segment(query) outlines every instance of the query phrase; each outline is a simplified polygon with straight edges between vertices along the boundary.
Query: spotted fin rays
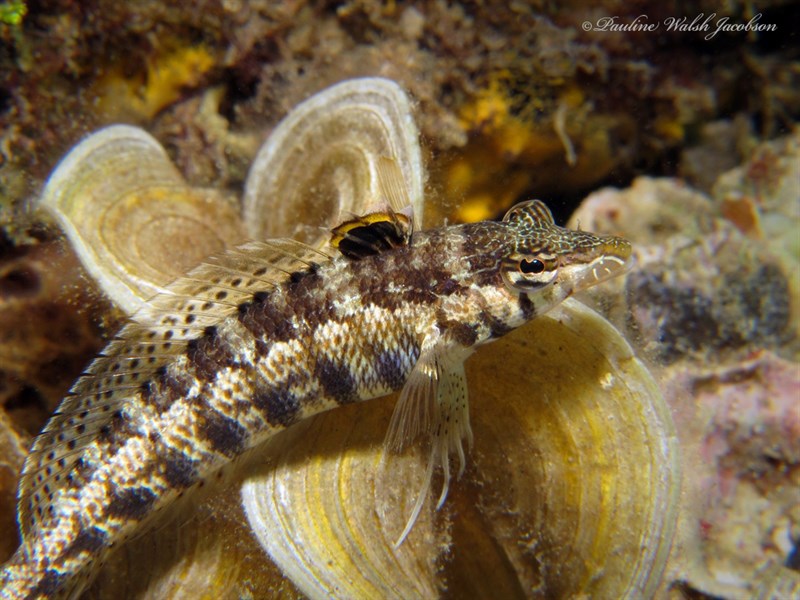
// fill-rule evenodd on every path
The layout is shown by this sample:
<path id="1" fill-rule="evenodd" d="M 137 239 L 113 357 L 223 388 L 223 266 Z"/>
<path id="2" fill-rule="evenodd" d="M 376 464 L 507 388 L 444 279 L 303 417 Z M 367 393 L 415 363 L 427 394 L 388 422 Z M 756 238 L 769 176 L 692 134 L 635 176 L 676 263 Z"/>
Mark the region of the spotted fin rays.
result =
<path id="1" fill-rule="evenodd" d="M 285 281 L 330 260 L 330 255 L 290 239 L 277 239 L 266 242 L 252 242 L 209 259 L 169 286 L 168 293 L 159 294 L 133 315 L 131 322 L 122 329 L 77 381 L 36 440 L 25 462 L 18 491 L 18 518 L 23 541 L 45 521 L 53 518 L 60 491 L 83 473 L 96 468 L 93 458 L 98 452 L 84 453 L 85 447 L 105 435 L 125 417 L 123 410 L 130 399 L 144 388 L 170 376 L 167 367 L 189 350 L 190 345 L 200 339 L 212 328 L 239 309 L 243 303 L 271 290 Z"/>
<path id="2" fill-rule="evenodd" d="M 390 451 L 399 452 L 421 436 L 428 446 L 429 456 L 421 490 L 404 529 L 394 544 L 399 547 L 411 531 L 421 511 L 430 489 L 435 468 L 440 466 L 443 476 L 442 488 L 436 506 L 437 510 L 442 506 L 448 493 L 450 477 L 450 456 L 456 454 L 459 462 L 458 477 L 462 475 L 466 465 L 466 459 L 463 445 L 472 446 L 472 433 L 469 417 L 467 382 L 464 371 L 464 362 L 473 349 L 450 337 L 435 330 L 429 332 L 424 339 L 420 356 L 403 388 L 393 414 L 385 440 L 385 447 Z"/>

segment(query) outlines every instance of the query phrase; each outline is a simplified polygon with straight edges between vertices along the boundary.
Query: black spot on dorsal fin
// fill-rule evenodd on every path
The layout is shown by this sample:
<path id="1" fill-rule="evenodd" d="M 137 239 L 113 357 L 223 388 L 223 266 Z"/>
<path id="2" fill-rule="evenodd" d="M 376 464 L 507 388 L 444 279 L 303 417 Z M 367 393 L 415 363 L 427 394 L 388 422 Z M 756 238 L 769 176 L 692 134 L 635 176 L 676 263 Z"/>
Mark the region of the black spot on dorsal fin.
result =
<path id="1" fill-rule="evenodd" d="M 336 248 L 346 257 L 357 260 L 365 257 L 370 256 L 407 244 L 410 238 L 412 227 L 411 222 L 405 214 L 390 211 L 373 213 L 347 221 L 333 229 L 331 243 Z"/>

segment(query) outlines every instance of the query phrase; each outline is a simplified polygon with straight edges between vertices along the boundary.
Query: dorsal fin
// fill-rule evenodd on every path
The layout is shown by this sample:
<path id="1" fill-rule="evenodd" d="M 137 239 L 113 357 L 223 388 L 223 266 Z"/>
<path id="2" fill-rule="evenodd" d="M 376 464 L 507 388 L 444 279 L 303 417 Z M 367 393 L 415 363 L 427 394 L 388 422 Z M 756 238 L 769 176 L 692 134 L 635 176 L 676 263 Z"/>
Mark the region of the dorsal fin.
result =
<path id="1" fill-rule="evenodd" d="M 332 232 L 331 245 L 336 248 L 345 256 L 352 259 L 359 259 L 407 244 L 414 229 L 418 224 L 407 191 L 399 165 L 392 157 L 380 156 L 377 160 L 377 176 L 383 202 L 377 202 L 379 207 L 382 203 L 386 206 L 385 210 L 377 210 L 362 216 L 357 215 L 334 228 Z"/>
<path id="2" fill-rule="evenodd" d="M 257 293 L 271 290 L 298 271 L 329 260 L 330 255 L 293 240 L 280 239 L 264 242 L 252 242 L 212 258 L 167 286 L 166 291 L 151 299 L 114 338 L 77 381 L 35 441 L 23 469 L 18 495 L 18 518 L 24 542 L 41 520 L 49 517 L 58 491 L 66 486 L 71 473 L 88 446 L 134 395 L 161 370 L 186 351 L 187 343 L 202 336 L 207 327 L 218 324 Z"/>
<path id="3" fill-rule="evenodd" d="M 332 234 L 331 245 L 336 248 L 345 256 L 352 259 L 359 259 L 379 253 L 408 243 L 411 232 L 411 222 L 406 215 L 392 211 L 373 213 L 347 221 L 333 229 Z"/>
<path id="4" fill-rule="evenodd" d="M 517 221 L 521 223 L 526 223 L 535 228 L 540 228 L 544 226 L 551 226 L 555 224 L 554 219 L 550 210 L 541 200 L 530 200 L 514 205 L 506 214 L 502 220 L 506 222 L 512 222 Z"/>
<path id="5" fill-rule="evenodd" d="M 414 213 L 413 206 L 408 195 L 408 190 L 399 165 L 393 158 L 386 156 L 380 156 L 377 161 L 377 171 L 381 192 L 387 203 L 389 208 L 388 212 L 401 214 L 408 218 L 410 225 L 409 234 L 420 227 L 419 216 Z"/>

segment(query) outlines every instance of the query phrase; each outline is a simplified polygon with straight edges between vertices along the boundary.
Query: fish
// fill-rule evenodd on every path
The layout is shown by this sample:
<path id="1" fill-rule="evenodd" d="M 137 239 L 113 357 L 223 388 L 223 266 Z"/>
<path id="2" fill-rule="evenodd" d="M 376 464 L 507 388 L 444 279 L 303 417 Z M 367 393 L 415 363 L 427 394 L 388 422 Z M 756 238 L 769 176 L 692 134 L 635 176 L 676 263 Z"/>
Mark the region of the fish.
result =
<path id="1" fill-rule="evenodd" d="M 385 446 L 395 453 L 421 438 L 428 451 L 425 483 L 398 544 L 410 533 L 436 472 L 443 480 L 438 506 L 445 501 L 451 476 L 451 457 L 462 473 L 472 439 L 464 361 L 476 348 L 499 338 L 584 289 L 623 273 L 630 266 L 631 246 L 625 239 L 559 227 L 544 203 L 534 199 L 513 206 L 503 219 L 413 231 L 408 219 L 386 210 L 334 230 L 334 245 L 326 251 L 287 238 L 252 242 L 211 258 L 171 284 L 136 313 L 80 377 L 37 438 L 24 465 L 18 493 L 18 519 L 23 543 L 0 572 L 0 595 L 5 599 L 78 598 L 112 551 L 176 512 L 185 500 L 228 484 L 236 465 L 254 457 L 271 436 L 318 413 L 402 390 L 388 429 Z"/>

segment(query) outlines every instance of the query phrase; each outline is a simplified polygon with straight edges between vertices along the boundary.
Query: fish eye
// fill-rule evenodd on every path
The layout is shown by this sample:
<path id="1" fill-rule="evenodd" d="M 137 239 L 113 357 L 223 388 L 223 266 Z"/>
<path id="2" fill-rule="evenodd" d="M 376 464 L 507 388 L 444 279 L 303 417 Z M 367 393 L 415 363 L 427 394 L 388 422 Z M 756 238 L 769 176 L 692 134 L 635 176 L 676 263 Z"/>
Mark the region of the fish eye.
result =
<path id="1" fill-rule="evenodd" d="M 559 269 L 559 263 L 555 255 L 547 252 L 536 252 L 538 253 L 515 254 L 507 258 L 501 271 L 503 279 L 509 288 L 517 291 L 530 292 L 544 288 L 556 281 Z"/>
<path id="2" fill-rule="evenodd" d="M 524 274 L 536 274 L 544 272 L 545 267 L 544 263 L 538 259 L 522 259 L 519 263 L 519 271 Z"/>

